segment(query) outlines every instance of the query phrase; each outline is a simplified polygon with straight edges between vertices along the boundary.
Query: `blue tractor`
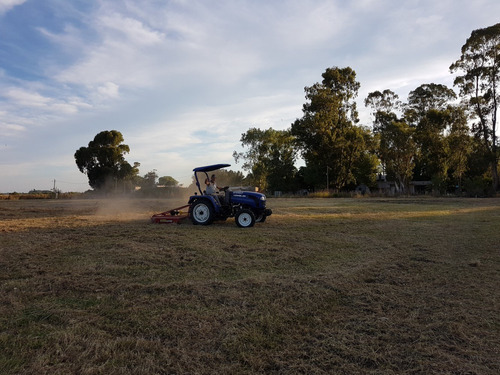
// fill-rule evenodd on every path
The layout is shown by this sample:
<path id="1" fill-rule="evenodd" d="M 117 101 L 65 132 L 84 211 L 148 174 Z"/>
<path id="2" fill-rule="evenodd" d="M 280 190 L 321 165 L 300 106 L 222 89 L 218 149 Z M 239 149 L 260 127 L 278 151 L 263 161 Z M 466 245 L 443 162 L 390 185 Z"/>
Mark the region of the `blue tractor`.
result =
<path id="1" fill-rule="evenodd" d="M 196 183 L 199 192 L 189 198 L 188 204 L 189 208 L 189 217 L 194 225 L 208 225 L 215 221 L 221 220 L 225 220 L 230 217 L 234 217 L 237 225 L 242 228 L 251 227 L 257 222 L 264 222 L 272 213 L 271 209 L 266 208 L 266 196 L 262 193 L 247 191 L 231 191 L 228 187 L 220 188 L 218 194 L 208 194 L 201 188 L 199 174 L 204 177 L 202 181 L 209 178 L 208 173 L 214 171 L 231 166 L 228 164 L 216 164 L 193 169 Z"/>

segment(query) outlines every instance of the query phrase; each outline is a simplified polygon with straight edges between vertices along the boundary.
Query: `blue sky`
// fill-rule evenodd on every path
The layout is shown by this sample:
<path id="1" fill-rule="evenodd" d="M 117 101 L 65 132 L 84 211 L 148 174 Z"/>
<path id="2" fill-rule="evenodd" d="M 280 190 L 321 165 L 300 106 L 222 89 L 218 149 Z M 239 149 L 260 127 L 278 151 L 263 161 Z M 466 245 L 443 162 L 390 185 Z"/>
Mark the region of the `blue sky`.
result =
<path id="1" fill-rule="evenodd" d="M 305 87 L 320 81 L 325 68 L 349 66 L 356 71 L 361 87 L 358 98 L 361 122 L 368 126 L 371 120 L 362 102 L 369 92 L 390 88 L 406 101 L 408 92 L 425 83 L 441 83 L 452 87 L 453 77 L 447 68 L 460 56 L 460 49 L 472 30 L 499 23 L 500 5 L 499 0 L 352 0 L 275 0 L 0 0 L 0 193 L 52 188 L 54 178 L 61 191 L 84 191 L 89 189 L 86 176 L 79 172 L 74 161 L 74 152 L 103 130 L 120 130 L 131 150 L 125 160 L 141 163 L 140 174 L 156 169 L 159 176 L 170 175 L 185 185 L 190 182 L 192 168 L 206 164 L 229 163 L 235 171 L 239 169 L 232 156 L 234 150 L 241 151 L 240 136 L 251 127 L 285 129 L 301 114 Z"/>

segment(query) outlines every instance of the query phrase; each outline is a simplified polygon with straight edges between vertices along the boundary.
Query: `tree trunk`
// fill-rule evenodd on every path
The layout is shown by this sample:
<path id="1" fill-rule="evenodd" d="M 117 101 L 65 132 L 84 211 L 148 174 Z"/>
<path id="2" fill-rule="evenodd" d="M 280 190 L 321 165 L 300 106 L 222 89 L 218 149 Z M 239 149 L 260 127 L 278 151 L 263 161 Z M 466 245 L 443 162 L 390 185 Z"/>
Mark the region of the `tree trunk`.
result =
<path id="1" fill-rule="evenodd" d="M 497 164 L 498 164 L 497 160 L 495 160 L 491 162 L 490 167 L 491 165 L 492 179 L 492 185 L 495 192 L 498 191 L 499 185 L 499 178 Z"/>

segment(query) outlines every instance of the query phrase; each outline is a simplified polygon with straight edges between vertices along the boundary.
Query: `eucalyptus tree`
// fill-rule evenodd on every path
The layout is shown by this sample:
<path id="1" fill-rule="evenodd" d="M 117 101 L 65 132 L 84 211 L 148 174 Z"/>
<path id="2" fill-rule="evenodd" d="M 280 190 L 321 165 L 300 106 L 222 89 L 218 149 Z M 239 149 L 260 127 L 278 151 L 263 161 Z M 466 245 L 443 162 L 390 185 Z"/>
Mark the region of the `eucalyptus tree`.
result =
<path id="1" fill-rule="evenodd" d="M 473 131 L 482 141 L 482 145 L 488 158 L 494 190 L 499 188 L 498 163 L 499 158 L 497 140 L 497 115 L 500 96 L 500 23 L 486 28 L 474 30 L 461 49 L 461 57 L 450 66 L 450 71 L 460 73 L 455 79 L 454 84 L 460 88 L 460 95 L 467 104 L 474 117 Z"/>
<path id="2" fill-rule="evenodd" d="M 169 187 L 174 187 L 178 186 L 179 182 L 171 176 L 161 176 L 163 177 L 159 177 L 158 182 L 159 185 L 161 185 Z"/>
<path id="3" fill-rule="evenodd" d="M 328 174 L 327 184 L 337 190 L 357 182 L 354 171 L 367 149 L 365 131 L 355 124 L 359 122 L 355 99 L 357 96 L 360 85 L 356 80 L 356 72 L 349 67 L 343 68 L 334 67 L 327 69 L 322 75 L 323 81 L 305 88 L 307 102 L 303 106 L 303 116 L 292 124 L 291 133 L 295 136 L 299 147 L 306 164 L 306 168 L 310 168 L 315 173 L 304 173 L 304 175 L 315 175 L 314 185 L 319 186 L 323 185 L 324 177 Z"/>
<path id="4" fill-rule="evenodd" d="M 129 180 L 138 173 L 138 164 L 131 165 L 125 160 L 124 155 L 130 152 L 129 146 L 123 143 L 124 139 L 122 134 L 115 129 L 110 131 L 103 131 L 97 134 L 92 141 L 89 142 L 87 147 L 82 147 L 77 150 L 74 155 L 77 166 L 79 170 L 87 175 L 90 187 L 99 190 L 110 190 L 115 189 L 125 181 Z"/>
<path id="5" fill-rule="evenodd" d="M 374 119 L 373 125 L 374 141 L 376 145 L 375 150 L 380 162 L 381 167 L 383 174 L 389 173 L 393 178 L 396 174 L 392 171 L 387 169 L 387 164 L 385 158 L 389 155 L 386 149 L 384 150 L 380 147 L 391 147 L 392 143 L 387 141 L 387 134 L 385 137 L 385 141 L 382 146 L 380 143 L 381 138 L 387 130 L 392 130 L 389 129 L 394 122 L 400 121 L 397 114 L 402 108 L 402 103 L 399 99 L 399 96 L 390 89 L 386 89 L 383 91 L 375 91 L 368 94 L 364 101 L 365 107 L 370 107 L 372 111 L 371 114 Z"/>
<path id="6" fill-rule="evenodd" d="M 426 116 L 428 112 L 432 110 L 437 111 L 444 111 L 452 101 L 453 102 L 457 97 L 457 96 L 453 90 L 442 84 L 430 83 L 421 85 L 409 93 L 407 102 L 403 106 L 405 110 L 404 115 L 409 124 L 418 127 L 419 122 Z"/>
<path id="7" fill-rule="evenodd" d="M 449 160 L 448 160 L 450 175 L 454 179 L 459 191 L 462 191 L 463 180 L 469 170 L 471 156 L 473 152 L 475 142 L 470 133 L 470 129 L 467 124 L 468 118 L 465 109 L 461 106 L 452 107 L 450 112 L 451 120 L 451 124 L 447 138 L 449 149 Z"/>
<path id="8" fill-rule="evenodd" d="M 370 92 L 364 102 L 365 107 L 370 107 L 372 110 L 372 115 L 374 118 L 373 129 L 374 133 L 378 133 L 383 130 L 386 125 L 393 121 L 397 120 L 397 114 L 402 108 L 402 103 L 399 99 L 399 96 L 390 89 L 387 89 L 382 92 L 378 91 Z"/>
<path id="9" fill-rule="evenodd" d="M 417 180 L 432 180 L 435 189 L 444 190 L 446 187 L 449 156 L 450 151 L 447 139 L 447 131 L 451 128 L 452 122 L 452 118 L 451 114 L 453 110 L 452 103 L 457 97 L 454 91 L 446 86 L 441 84 L 430 83 L 421 85 L 409 93 L 407 103 L 404 105 L 405 109 L 404 117 L 407 123 L 415 128 L 414 137 L 419 153 L 415 163 L 415 169 L 413 178 Z"/>
<path id="10" fill-rule="evenodd" d="M 249 171 L 250 176 L 254 183 L 264 190 L 277 191 L 275 190 L 288 191 L 295 189 L 294 183 L 296 171 L 295 164 L 297 153 L 295 145 L 295 140 L 289 130 L 275 130 L 271 128 L 264 130 L 256 128 L 252 128 L 242 135 L 240 141 L 243 146 L 248 148 L 247 152 L 233 153 L 236 163 L 240 160 L 244 160 L 243 169 Z"/>
<path id="11" fill-rule="evenodd" d="M 414 138 L 415 129 L 411 127 L 404 121 L 393 121 L 388 123 L 384 130 L 380 135 L 380 156 L 385 165 L 388 178 L 393 179 L 398 183 L 402 192 L 409 192 L 409 184 L 413 176 L 413 171 L 418 151 Z"/>

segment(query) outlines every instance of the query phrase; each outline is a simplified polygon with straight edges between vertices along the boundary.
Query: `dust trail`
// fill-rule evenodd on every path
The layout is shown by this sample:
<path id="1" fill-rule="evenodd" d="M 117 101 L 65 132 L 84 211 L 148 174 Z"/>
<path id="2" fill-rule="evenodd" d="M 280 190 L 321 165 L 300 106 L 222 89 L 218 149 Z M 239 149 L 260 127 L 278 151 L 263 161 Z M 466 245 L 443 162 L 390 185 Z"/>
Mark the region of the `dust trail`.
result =
<path id="1" fill-rule="evenodd" d="M 103 220 L 107 221 L 112 220 L 124 221 L 133 220 L 144 220 L 149 222 L 151 215 L 184 205 L 187 203 L 183 200 L 179 199 L 149 199 L 125 198 L 121 197 L 117 198 L 100 199 L 95 202 L 96 206 L 95 212 L 93 218 L 97 220 Z"/>
<path id="2" fill-rule="evenodd" d="M 94 216 L 95 220 L 108 220 L 112 219 L 122 221 L 147 219 L 149 213 L 142 208 L 139 200 L 120 198 L 112 198 L 110 199 L 103 199 L 96 202 L 97 207 Z"/>

